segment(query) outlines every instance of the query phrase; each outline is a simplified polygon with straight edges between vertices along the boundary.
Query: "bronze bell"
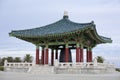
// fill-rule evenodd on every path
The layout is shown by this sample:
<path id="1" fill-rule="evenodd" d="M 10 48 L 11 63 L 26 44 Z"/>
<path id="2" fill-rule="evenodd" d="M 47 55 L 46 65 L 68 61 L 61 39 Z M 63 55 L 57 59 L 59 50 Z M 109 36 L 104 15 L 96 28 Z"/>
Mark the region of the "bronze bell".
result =
<path id="1" fill-rule="evenodd" d="M 60 54 L 59 58 L 59 62 L 65 62 L 65 48 L 62 48 Z M 69 51 L 68 62 L 72 62 L 71 50 L 69 48 Z"/>

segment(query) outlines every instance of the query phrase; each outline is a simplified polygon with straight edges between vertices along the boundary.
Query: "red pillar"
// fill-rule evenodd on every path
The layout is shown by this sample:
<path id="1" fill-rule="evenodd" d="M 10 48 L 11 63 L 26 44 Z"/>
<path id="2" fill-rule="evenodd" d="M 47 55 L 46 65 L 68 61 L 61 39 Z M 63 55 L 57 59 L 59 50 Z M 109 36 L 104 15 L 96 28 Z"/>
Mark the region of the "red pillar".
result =
<path id="1" fill-rule="evenodd" d="M 78 42 L 76 45 L 76 62 L 79 62 L 80 58 L 80 50 Z"/>
<path id="2" fill-rule="evenodd" d="M 87 56 L 87 62 L 92 62 L 92 53 L 91 49 L 87 49 L 87 53 L 86 58 Z"/>
<path id="3" fill-rule="evenodd" d="M 68 62 L 69 56 L 69 51 L 68 44 L 66 44 L 65 49 L 65 62 Z"/>
<path id="4" fill-rule="evenodd" d="M 92 51 L 90 49 L 89 54 L 89 61 L 92 62 Z"/>
<path id="5" fill-rule="evenodd" d="M 86 60 L 88 63 L 89 61 L 89 52 L 87 48 Z"/>
<path id="6" fill-rule="evenodd" d="M 42 48 L 42 53 L 41 60 L 43 66 L 44 64 L 44 48 Z"/>
<path id="7" fill-rule="evenodd" d="M 36 46 L 36 64 L 39 64 L 39 46 Z"/>
<path id="8" fill-rule="evenodd" d="M 54 64 L 54 49 L 52 49 L 51 56 L 51 66 L 55 65 Z"/>
<path id="9" fill-rule="evenodd" d="M 45 64 L 48 64 L 48 59 L 49 57 L 48 52 L 48 48 L 46 48 L 45 51 Z"/>
<path id="10" fill-rule="evenodd" d="M 58 49 L 56 49 L 56 52 L 55 59 L 58 59 Z"/>
<path id="11" fill-rule="evenodd" d="M 83 56 L 84 58 L 83 53 L 83 48 L 80 48 L 80 62 L 83 62 L 84 60 L 84 59 Z"/>
<path id="12" fill-rule="evenodd" d="M 49 59 L 48 48 L 48 44 L 45 49 L 45 64 L 48 64 L 48 59 L 49 61 L 48 57 Z"/>

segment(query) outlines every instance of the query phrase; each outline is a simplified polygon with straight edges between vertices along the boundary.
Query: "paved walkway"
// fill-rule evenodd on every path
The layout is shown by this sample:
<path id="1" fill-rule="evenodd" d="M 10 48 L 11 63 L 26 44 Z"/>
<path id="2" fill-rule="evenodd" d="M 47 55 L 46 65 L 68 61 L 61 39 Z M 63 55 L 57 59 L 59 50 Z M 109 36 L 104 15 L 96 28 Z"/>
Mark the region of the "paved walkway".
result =
<path id="1" fill-rule="evenodd" d="M 37 74 L 23 73 L 8 72 L 0 72 L 0 80 L 120 80 L 120 73 L 116 74 L 43 74 L 45 75 L 41 74 Z"/>

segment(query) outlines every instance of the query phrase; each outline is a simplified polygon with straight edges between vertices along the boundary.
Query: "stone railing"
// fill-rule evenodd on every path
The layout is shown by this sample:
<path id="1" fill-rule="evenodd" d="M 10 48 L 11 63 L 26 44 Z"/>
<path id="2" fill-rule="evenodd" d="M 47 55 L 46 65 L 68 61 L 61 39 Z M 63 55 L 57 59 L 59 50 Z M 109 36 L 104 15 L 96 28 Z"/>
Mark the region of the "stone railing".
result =
<path id="1" fill-rule="evenodd" d="M 31 62 L 7 62 L 7 60 L 5 60 L 4 65 L 4 67 L 19 67 L 17 68 L 24 67 L 30 67 L 35 65 L 35 63 Z"/>
<path id="2" fill-rule="evenodd" d="M 33 65 L 34 67 L 35 63 L 31 62 L 7 62 L 7 60 L 5 60 L 4 65 L 4 70 L 6 71 L 19 72 L 26 72 L 30 70 Z"/>
<path id="3" fill-rule="evenodd" d="M 114 64 L 102 63 L 97 63 L 97 67 L 102 68 L 114 68 Z"/>
<path id="4" fill-rule="evenodd" d="M 68 73 L 74 74 L 72 73 L 78 74 L 82 74 L 80 73 L 86 74 L 90 73 L 91 74 L 96 74 L 101 73 L 99 74 L 104 73 L 114 73 L 115 71 L 114 65 L 112 64 L 107 63 L 103 63 L 89 62 L 86 63 L 80 62 L 75 63 L 77 62 L 74 63 L 70 62 L 71 63 L 65 63 L 61 62 L 63 63 L 60 62 L 60 63 L 57 61 L 55 61 L 55 73 L 58 74 L 63 74 L 61 73 L 70 74 Z"/>
<path id="5" fill-rule="evenodd" d="M 91 68 L 89 67 L 94 67 L 94 64 L 92 62 L 90 63 L 76 62 L 78 63 L 67 63 L 59 62 L 61 63 L 57 63 L 59 64 L 55 66 L 57 67 L 64 68 L 72 67 L 75 68 L 79 67 L 77 68 L 86 68 L 84 67 L 88 68 L 87 67 Z"/>
<path id="6" fill-rule="evenodd" d="M 76 63 L 71 62 L 67 62 L 69 63 L 55 61 L 55 67 L 64 68 L 70 68 L 68 67 L 73 68 L 114 68 L 114 65 L 112 64 L 104 63 L 90 62 L 85 63 L 81 62 L 76 62 L 78 63 L 74 62 Z"/>

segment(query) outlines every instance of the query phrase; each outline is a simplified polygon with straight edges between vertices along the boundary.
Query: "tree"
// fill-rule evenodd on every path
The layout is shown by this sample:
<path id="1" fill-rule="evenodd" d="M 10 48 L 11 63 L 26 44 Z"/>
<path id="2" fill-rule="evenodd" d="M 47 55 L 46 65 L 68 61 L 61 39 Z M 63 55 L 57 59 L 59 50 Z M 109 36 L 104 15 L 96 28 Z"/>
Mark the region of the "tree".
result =
<path id="1" fill-rule="evenodd" d="M 0 56 L 0 64 L 2 60 L 2 59 Z"/>
<path id="2" fill-rule="evenodd" d="M 22 62 L 21 58 L 19 57 L 15 57 L 14 60 L 14 62 Z"/>
<path id="3" fill-rule="evenodd" d="M 26 54 L 24 58 L 24 61 L 28 62 L 32 62 L 33 58 L 30 54 Z"/>
<path id="4" fill-rule="evenodd" d="M 4 61 L 8 58 L 3 57 L 2 59 L 1 57 L 0 66 L 2 66 L 4 65 Z"/>
<path id="5" fill-rule="evenodd" d="M 2 58 L 0 56 L 0 66 L 2 66 Z"/>
<path id="6" fill-rule="evenodd" d="M 105 59 L 101 56 L 97 56 L 97 62 L 102 63 L 103 63 Z"/>
<path id="7" fill-rule="evenodd" d="M 13 62 L 13 60 L 14 62 L 13 57 L 7 57 L 7 61 L 9 62 Z"/>

